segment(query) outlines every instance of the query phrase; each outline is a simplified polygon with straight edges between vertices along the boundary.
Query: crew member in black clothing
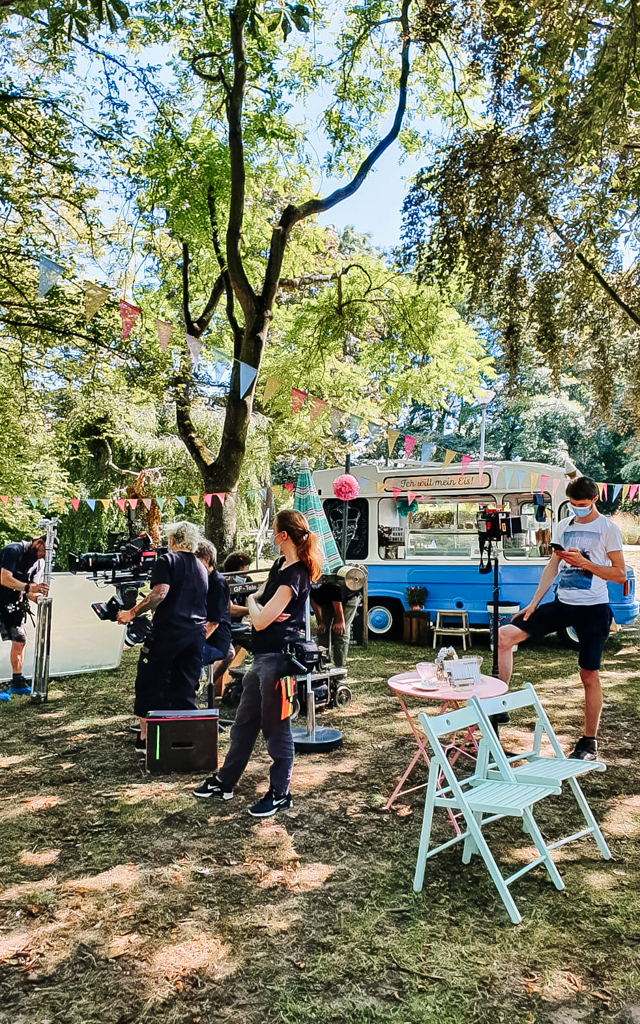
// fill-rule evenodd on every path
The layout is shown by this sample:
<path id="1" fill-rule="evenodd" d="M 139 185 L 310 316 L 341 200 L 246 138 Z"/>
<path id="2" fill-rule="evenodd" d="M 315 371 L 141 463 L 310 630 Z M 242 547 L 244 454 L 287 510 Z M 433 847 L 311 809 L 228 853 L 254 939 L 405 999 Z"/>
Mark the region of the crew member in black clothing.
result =
<path id="1" fill-rule="evenodd" d="M 187 521 L 175 525 L 169 532 L 168 552 L 158 557 L 152 571 L 150 593 L 133 608 L 119 613 L 117 621 L 124 625 L 137 616 L 150 610 L 154 612 L 152 633 L 142 647 L 136 678 L 134 713 L 140 720 L 141 731 L 135 750 L 144 754 L 146 747 L 147 715 L 150 710 L 185 710 L 198 708 L 195 699 L 200 677 L 205 630 L 208 577 L 205 567 L 195 553 L 201 538 L 197 527 Z"/>
<path id="2" fill-rule="evenodd" d="M 252 558 L 250 554 L 240 551 L 235 551 L 228 555 L 223 565 L 223 572 L 226 574 L 235 573 L 234 582 L 242 582 L 250 579 L 246 571 L 251 564 Z M 249 614 L 248 608 L 246 604 L 246 595 L 236 595 L 231 603 L 231 620 L 232 624 L 237 624 L 242 622 L 243 618 Z"/>
<path id="3" fill-rule="evenodd" d="M 45 583 L 36 582 L 43 574 L 46 549 L 45 537 L 38 537 L 31 541 L 25 540 L 8 544 L 0 552 L 0 636 L 3 641 L 11 641 L 10 659 L 13 676 L 9 691 L 0 690 L 0 701 L 10 701 L 10 694 L 29 695 L 31 690 L 22 673 L 26 640 L 26 635 L 23 627 L 28 611 L 28 600 L 36 603 L 39 594 L 46 595 L 49 590 Z"/>
<path id="4" fill-rule="evenodd" d="M 330 644 L 334 664 L 338 667 L 346 666 L 351 636 L 351 627 L 361 602 L 361 594 L 335 584 L 327 583 L 311 590 L 311 602 L 317 622 L 317 640 L 321 644 L 325 641 Z"/>
<path id="5" fill-rule="evenodd" d="M 205 628 L 205 643 L 203 649 L 203 667 L 218 662 L 215 668 L 213 681 L 214 685 L 224 673 L 235 655 L 231 634 L 230 595 L 228 582 L 216 569 L 217 550 L 209 540 L 201 539 L 195 554 L 203 564 L 208 574 L 207 617 Z"/>
<path id="6" fill-rule="evenodd" d="M 231 745 L 222 768 L 193 792 L 196 797 L 229 799 L 248 762 L 261 728 L 272 760 L 269 792 L 248 810 L 253 817 L 266 817 L 293 806 L 289 790 L 293 764 L 293 744 L 283 679 L 291 672 L 289 659 L 284 651 L 289 641 L 300 637 L 305 622 L 305 607 L 311 583 L 320 577 L 322 563 L 317 538 L 311 532 L 304 516 L 297 512 L 286 510 L 277 514 L 274 523 L 274 544 L 282 554 L 273 565 L 267 581 L 256 594 L 247 598 L 252 627 L 253 665 L 244 677 L 242 697 L 231 732 Z"/>

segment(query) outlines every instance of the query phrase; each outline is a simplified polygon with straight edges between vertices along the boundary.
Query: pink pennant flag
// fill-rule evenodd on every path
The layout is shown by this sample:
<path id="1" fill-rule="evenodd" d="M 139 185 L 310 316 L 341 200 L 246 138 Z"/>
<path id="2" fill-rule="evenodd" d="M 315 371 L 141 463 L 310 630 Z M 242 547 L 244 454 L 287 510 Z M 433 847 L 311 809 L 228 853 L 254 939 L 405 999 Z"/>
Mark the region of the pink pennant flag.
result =
<path id="1" fill-rule="evenodd" d="M 117 499 L 116 502 L 118 506 L 123 513 L 125 512 L 126 499 L 120 498 L 122 499 Z"/>
<path id="2" fill-rule="evenodd" d="M 292 414 L 295 414 L 299 412 L 303 405 L 307 396 L 307 392 L 292 387 L 291 392 L 291 402 Z"/>
<path id="3" fill-rule="evenodd" d="M 313 421 L 319 417 L 327 406 L 327 402 L 313 396 L 310 400 L 310 420 Z"/>
<path id="4" fill-rule="evenodd" d="M 631 484 L 629 488 L 629 492 L 628 497 L 629 501 L 634 500 L 635 495 L 638 490 L 639 484 Z"/>
<path id="5" fill-rule="evenodd" d="M 609 500 L 608 499 L 608 486 L 606 482 L 602 484 L 602 493 L 605 501 Z"/>
<path id="6" fill-rule="evenodd" d="M 491 469 L 492 486 L 495 487 L 497 486 L 497 481 L 502 467 L 498 466 L 493 466 Z"/>
<path id="7" fill-rule="evenodd" d="M 209 506 L 210 508 L 213 495 L 212 493 L 208 493 L 203 495 L 203 499 L 208 508 Z"/>
<path id="8" fill-rule="evenodd" d="M 20 505 L 23 499 L 19 496 L 14 496 L 13 500 L 16 505 Z"/>
<path id="9" fill-rule="evenodd" d="M 215 496 L 217 497 L 220 502 L 221 505 L 224 505 L 226 496 L 226 492 L 216 492 Z"/>
<path id="10" fill-rule="evenodd" d="M 292 492 L 294 488 L 294 483 L 292 482 L 288 482 L 284 484 L 285 489 L 289 492 Z"/>
<path id="11" fill-rule="evenodd" d="M 129 507 L 133 510 L 135 510 L 136 506 L 137 506 L 138 500 L 137 498 L 129 498 L 128 501 Z"/>
<path id="12" fill-rule="evenodd" d="M 122 335 L 123 339 L 127 339 L 137 319 L 140 315 L 142 311 L 140 307 L 133 306 L 122 299 L 119 304 L 122 324 Z"/>
<path id="13" fill-rule="evenodd" d="M 143 504 L 147 510 L 150 510 L 153 499 L 151 498 L 143 498 L 141 500 Z"/>
<path id="14" fill-rule="evenodd" d="M 193 364 L 197 366 L 199 359 L 203 343 L 200 338 L 196 338 L 188 334 L 185 334 L 185 339 Z"/>
<path id="15" fill-rule="evenodd" d="M 172 335 L 174 328 L 171 324 L 162 321 L 156 318 L 155 323 L 160 346 L 162 350 L 166 349 Z"/>
<path id="16" fill-rule="evenodd" d="M 409 507 L 412 504 L 416 497 L 416 493 L 412 491 L 408 491 L 407 494 L 407 500 Z"/>
<path id="17" fill-rule="evenodd" d="M 548 482 L 549 476 L 542 474 L 539 481 L 539 489 L 540 493 L 544 492 Z"/>
<path id="18" fill-rule="evenodd" d="M 552 482 L 551 493 L 552 493 L 552 497 L 554 497 L 557 490 L 560 482 L 560 478 L 554 478 Z"/>
<path id="19" fill-rule="evenodd" d="M 461 476 L 464 475 L 471 461 L 471 456 L 463 454 L 461 457 Z"/>
<path id="20" fill-rule="evenodd" d="M 405 452 L 408 458 L 413 451 L 418 440 L 414 437 L 409 435 L 405 435 Z"/>
<path id="21" fill-rule="evenodd" d="M 0 499 L 6 506 L 8 503 L 8 495 L 0 495 Z"/>
<path id="22" fill-rule="evenodd" d="M 79 508 L 80 503 L 80 499 L 76 498 L 74 499 L 70 499 L 70 503 L 74 510 L 75 511 L 77 512 Z"/>
<path id="23" fill-rule="evenodd" d="M 398 487 L 393 487 L 392 490 L 393 499 L 395 500 L 399 497 L 402 492 L 402 489 Z"/>

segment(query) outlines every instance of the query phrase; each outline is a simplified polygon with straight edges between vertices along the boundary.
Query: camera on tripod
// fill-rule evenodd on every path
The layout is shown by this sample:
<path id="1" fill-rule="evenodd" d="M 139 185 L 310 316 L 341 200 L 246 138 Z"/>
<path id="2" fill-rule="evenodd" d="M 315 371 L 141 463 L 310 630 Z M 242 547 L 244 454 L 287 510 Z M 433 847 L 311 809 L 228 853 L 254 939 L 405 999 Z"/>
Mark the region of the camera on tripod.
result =
<path id="1" fill-rule="evenodd" d="M 482 506 L 477 515 L 477 524 L 479 540 L 480 558 L 479 573 L 491 573 L 492 546 L 506 539 L 511 539 L 517 534 L 522 533 L 526 526 L 526 522 L 521 516 L 514 516 L 502 506 Z M 485 549 L 488 555 L 485 561 Z"/>
<path id="2" fill-rule="evenodd" d="M 116 622 L 119 611 L 131 609 L 136 603 L 139 590 L 148 582 L 156 559 L 167 548 L 155 548 L 148 535 L 123 539 L 121 534 L 108 535 L 115 550 L 107 552 L 92 552 L 81 554 L 68 554 L 69 571 L 73 573 L 84 572 L 92 574 L 95 583 L 112 584 L 117 592 L 108 601 L 92 603 L 91 607 L 100 620 Z M 129 648 L 141 643 L 151 634 L 152 624 L 150 618 L 139 616 L 127 624 L 124 643 Z"/>

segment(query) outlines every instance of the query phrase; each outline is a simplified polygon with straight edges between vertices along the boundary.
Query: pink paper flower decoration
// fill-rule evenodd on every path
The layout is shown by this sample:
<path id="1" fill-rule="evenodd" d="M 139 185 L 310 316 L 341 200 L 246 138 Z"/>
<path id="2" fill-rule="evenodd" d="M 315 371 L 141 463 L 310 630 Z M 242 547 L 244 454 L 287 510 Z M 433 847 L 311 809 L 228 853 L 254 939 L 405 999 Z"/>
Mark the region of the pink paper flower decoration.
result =
<path id="1" fill-rule="evenodd" d="M 344 501 L 348 501 L 357 498 L 359 494 L 359 483 L 351 474 L 343 474 L 335 479 L 333 483 L 333 492 L 336 497 Z"/>

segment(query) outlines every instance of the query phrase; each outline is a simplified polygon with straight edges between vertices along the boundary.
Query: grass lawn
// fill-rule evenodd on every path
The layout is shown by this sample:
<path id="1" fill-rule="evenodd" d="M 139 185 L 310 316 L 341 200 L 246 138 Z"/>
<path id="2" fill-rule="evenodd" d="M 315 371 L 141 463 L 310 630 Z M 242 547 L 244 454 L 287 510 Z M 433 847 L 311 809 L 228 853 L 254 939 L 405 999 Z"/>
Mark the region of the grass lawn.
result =
<path id="1" fill-rule="evenodd" d="M 515 883 L 513 892 L 525 920 L 512 927 L 479 858 L 463 868 L 459 846 L 428 862 L 424 893 L 415 896 L 411 888 L 423 802 L 420 791 L 385 812 L 381 808 L 412 754 L 414 741 L 385 680 L 423 657 L 423 651 L 377 642 L 349 661 L 355 702 L 346 710 L 322 715 L 322 722 L 343 730 L 344 748 L 331 754 L 299 757 L 294 774 L 292 811 L 259 823 L 248 817 L 246 807 L 266 786 L 268 758 L 261 744 L 231 803 L 196 802 L 189 792 L 201 777 L 148 777 L 141 768 L 129 729 L 136 651 L 125 653 L 121 670 L 55 681 L 48 704 L 38 707 L 19 697 L 0 707 L 0 1021 L 10 1024 L 128 1024 L 135 1021 L 192 1024 L 227 1021 L 239 1024 L 498 1024 L 640 1024 L 639 817 L 638 757 L 640 657 L 637 629 L 633 626 L 609 638 L 604 663 L 605 708 L 600 746 L 609 771 L 588 776 L 583 785 L 614 854 L 605 863 L 590 840 L 564 847 L 555 854 L 567 888 L 559 894 L 540 868 Z M 513 686 L 531 681 L 536 687 L 566 748 L 581 734 L 581 694 L 574 655 L 551 640 L 546 646 L 520 648 Z M 514 819 L 492 825 L 487 834 L 504 867 L 514 871 L 532 852 Z M 575 802 L 565 795 L 539 804 L 535 816 L 549 838 L 579 826 Z M 507 747 L 518 749 L 523 721 L 517 719 L 504 733 Z M 448 826 L 443 814 L 438 833 L 446 838 Z"/>

